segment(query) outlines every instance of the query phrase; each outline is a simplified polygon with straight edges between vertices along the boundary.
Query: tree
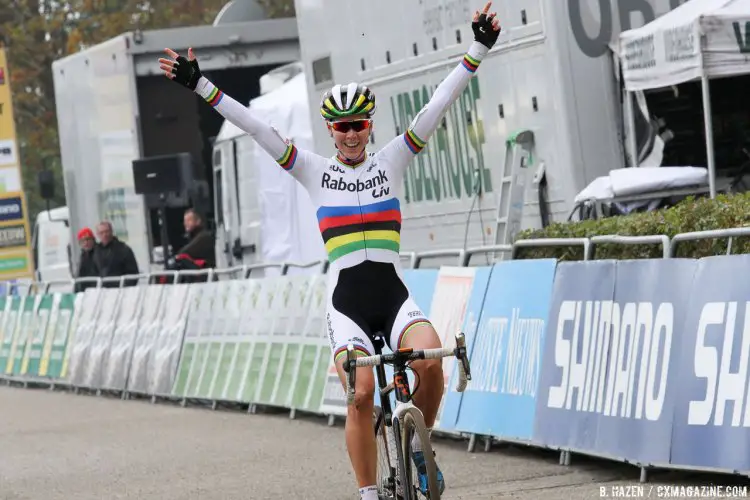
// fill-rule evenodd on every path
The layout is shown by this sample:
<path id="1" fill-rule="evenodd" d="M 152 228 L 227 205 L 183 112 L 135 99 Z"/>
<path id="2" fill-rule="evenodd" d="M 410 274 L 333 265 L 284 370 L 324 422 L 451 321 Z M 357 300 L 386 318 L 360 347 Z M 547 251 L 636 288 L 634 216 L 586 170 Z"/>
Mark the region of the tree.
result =
<path id="1" fill-rule="evenodd" d="M 258 2 L 266 11 L 270 18 L 296 17 L 294 0 L 258 0 Z"/>
<path id="2" fill-rule="evenodd" d="M 6 47 L 20 154 L 23 183 L 26 190 L 31 222 L 45 205 L 36 188 L 36 176 L 41 169 L 51 168 L 55 174 L 58 186 L 62 186 L 60 153 L 53 82 L 51 69 L 52 61 L 136 28 L 151 29 L 210 24 L 227 0 L 171 0 L 167 2 L 151 2 L 147 0 L 68 0 L 64 2 L 57 0 L 6 0 L 0 4 L 0 45 Z M 54 202 L 57 206 L 64 204 L 64 193 L 58 188 Z"/>

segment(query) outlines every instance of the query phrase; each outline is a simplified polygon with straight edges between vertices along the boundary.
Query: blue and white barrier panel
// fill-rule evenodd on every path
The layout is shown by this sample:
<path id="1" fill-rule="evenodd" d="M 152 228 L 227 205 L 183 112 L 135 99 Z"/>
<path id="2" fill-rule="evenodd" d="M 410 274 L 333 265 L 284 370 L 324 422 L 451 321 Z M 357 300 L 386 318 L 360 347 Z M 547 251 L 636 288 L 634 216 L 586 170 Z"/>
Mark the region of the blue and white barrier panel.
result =
<path id="1" fill-rule="evenodd" d="M 478 272 L 477 276 L 478 284 L 471 298 L 465 328 L 472 369 L 472 379 L 464 393 L 454 393 L 455 383 L 450 384 L 445 403 L 446 410 L 455 408 L 454 428 L 459 431 L 498 436 L 508 439 L 532 441 L 537 396 L 538 378 L 541 367 L 548 308 L 553 286 L 556 263 L 554 259 L 500 262 L 487 269 L 486 278 Z M 458 374 L 454 368 L 453 377 Z"/>
<path id="2" fill-rule="evenodd" d="M 746 277 L 750 266 L 750 255 L 708 257 L 698 261 L 695 279 L 686 313 L 685 328 L 680 337 L 677 371 L 676 399 L 671 447 L 671 463 L 676 465 L 718 468 L 739 471 L 750 471 L 750 408 L 748 391 L 750 354 L 750 280 Z"/>
<path id="3" fill-rule="evenodd" d="M 561 263 L 558 267 L 547 335 L 535 425 L 535 438 L 549 446 L 579 450 L 646 463 L 669 464 L 673 412 L 676 387 L 675 370 L 688 299 L 696 263 L 692 260 L 642 260 L 638 261 L 605 261 Z"/>

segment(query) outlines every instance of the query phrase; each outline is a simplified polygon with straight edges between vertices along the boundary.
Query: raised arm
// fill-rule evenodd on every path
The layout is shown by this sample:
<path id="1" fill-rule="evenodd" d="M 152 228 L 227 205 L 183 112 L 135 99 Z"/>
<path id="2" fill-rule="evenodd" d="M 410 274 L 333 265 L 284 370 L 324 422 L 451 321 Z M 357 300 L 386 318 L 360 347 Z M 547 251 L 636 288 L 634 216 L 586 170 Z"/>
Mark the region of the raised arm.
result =
<path id="1" fill-rule="evenodd" d="M 472 23 L 475 39 L 459 64 L 439 85 L 426 105 L 421 109 L 405 132 L 383 148 L 381 154 L 394 156 L 393 163 L 406 168 L 411 159 L 423 149 L 450 107 L 459 97 L 465 89 L 484 58 L 499 36 L 500 25 L 495 13 L 488 13 L 492 2 L 488 2 L 482 12 L 476 11 Z"/>
<path id="2" fill-rule="evenodd" d="M 289 172 L 304 183 L 306 177 L 304 164 L 308 156 L 315 156 L 299 150 L 292 143 L 281 136 L 278 131 L 269 124 L 257 118 L 251 110 L 223 92 L 210 81 L 202 75 L 192 49 L 188 50 L 188 58 L 181 56 L 171 49 L 165 49 L 165 53 L 172 59 L 159 58 L 160 67 L 167 77 L 188 88 L 199 95 L 218 112 L 232 123 L 247 133 L 285 170 Z"/>

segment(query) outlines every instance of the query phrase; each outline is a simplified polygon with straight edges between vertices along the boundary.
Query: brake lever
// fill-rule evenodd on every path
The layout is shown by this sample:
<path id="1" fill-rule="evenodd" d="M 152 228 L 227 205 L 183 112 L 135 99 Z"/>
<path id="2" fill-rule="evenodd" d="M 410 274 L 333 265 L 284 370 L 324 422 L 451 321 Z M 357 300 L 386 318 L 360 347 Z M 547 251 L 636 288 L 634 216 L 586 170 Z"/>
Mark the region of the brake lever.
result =
<path id="1" fill-rule="evenodd" d="M 456 357 L 461 361 L 465 375 L 467 380 L 471 380 L 471 376 L 470 365 L 468 358 L 466 346 L 465 335 L 463 332 L 459 332 L 456 336 L 456 342 L 457 346 L 456 351 Z"/>

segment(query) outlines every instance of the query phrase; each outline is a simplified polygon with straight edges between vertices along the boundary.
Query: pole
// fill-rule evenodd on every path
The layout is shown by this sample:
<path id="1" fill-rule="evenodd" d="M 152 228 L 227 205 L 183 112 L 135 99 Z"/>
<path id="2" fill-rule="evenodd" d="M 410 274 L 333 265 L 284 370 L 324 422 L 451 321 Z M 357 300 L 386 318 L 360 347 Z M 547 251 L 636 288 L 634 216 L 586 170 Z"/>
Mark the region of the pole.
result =
<path id="1" fill-rule="evenodd" d="M 633 91 L 626 91 L 626 107 L 628 134 L 628 148 L 630 151 L 630 166 L 634 168 L 639 166 L 636 135 L 635 119 L 635 115 L 634 111 L 635 107 L 633 101 L 635 97 Z"/>
<path id="2" fill-rule="evenodd" d="M 169 261 L 170 256 L 167 226 L 166 197 L 165 193 L 159 193 L 159 207 L 160 229 L 162 248 L 162 252 L 165 269 Z"/>
<path id="3" fill-rule="evenodd" d="M 702 95 L 706 144 L 710 197 L 712 199 L 716 198 L 715 173 L 714 139 L 712 122 L 711 101 L 708 72 L 706 68 L 705 57 L 705 37 L 701 36 L 701 59 L 702 73 L 701 77 L 702 89 Z"/>

